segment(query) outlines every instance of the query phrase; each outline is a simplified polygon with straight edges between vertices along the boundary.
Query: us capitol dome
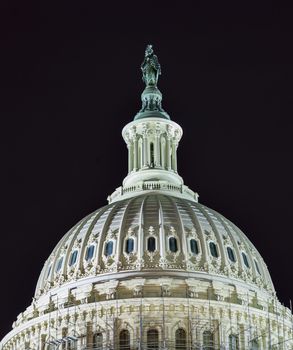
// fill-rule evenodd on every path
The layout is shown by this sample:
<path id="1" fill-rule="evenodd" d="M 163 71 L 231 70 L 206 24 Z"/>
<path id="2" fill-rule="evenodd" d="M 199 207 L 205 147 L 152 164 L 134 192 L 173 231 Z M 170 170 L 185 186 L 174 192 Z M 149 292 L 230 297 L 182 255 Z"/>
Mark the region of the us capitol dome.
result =
<path id="1" fill-rule="evenodd" d="M 123 350 L 147 350 L 152 349 L 203 350 L 293 349 L 292 313 L 278 301 L 268 269 L 260 254 L 243 232 L 224 216 L 198 202 L 198 194 L 187 187 L 177 171 L 177 148 L 182 135 L 182 128 L 171 119 L 161 106 L 162 95 L 157 86 L 161 68 L 150 44 L 146 49 L 144 61 L 141 66 L 145 88 L 141 96 L 142 107 L 133 120 L 123 128 L 122 134 L 128 149 L 128 174 L 121 185 L 108 198 L 108 204 L 85 217 L 65 234 L 46 261 L 39 277 L 32 304 L 16 318 L 12 331 L 2 339 L 0 346 L 2 350 L 104 349 Z"/>

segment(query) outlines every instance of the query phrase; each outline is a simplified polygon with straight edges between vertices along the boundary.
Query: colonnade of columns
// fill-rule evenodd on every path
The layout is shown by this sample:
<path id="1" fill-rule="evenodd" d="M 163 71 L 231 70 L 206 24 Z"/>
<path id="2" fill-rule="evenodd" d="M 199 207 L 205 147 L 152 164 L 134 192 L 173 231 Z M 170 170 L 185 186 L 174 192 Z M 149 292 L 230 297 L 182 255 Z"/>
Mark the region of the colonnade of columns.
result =
<path id="1" fill-rule="evenodd" d="M 161 134 L 156 132 L 155 136 L 148 136 L 145 134 L 138 134 L 134 134 L 132 139 L 129 140 L 128 145 L 128 172 L 137 171 L 146 168 L 155 168 L 167 170 L 177 172 L 177 154 L 178 140 L 167 133 Z"/>

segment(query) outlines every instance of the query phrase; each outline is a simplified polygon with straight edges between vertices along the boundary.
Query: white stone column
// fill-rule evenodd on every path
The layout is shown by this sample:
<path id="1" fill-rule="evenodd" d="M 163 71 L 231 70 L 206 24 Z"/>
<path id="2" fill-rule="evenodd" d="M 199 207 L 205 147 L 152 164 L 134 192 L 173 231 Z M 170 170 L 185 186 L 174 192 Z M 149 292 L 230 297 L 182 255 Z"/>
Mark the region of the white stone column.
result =
<path id="1" fill-rule="evenodd" d="M 147 167 L 148 161 L 148 140 L 145 132 L 143 135 L 143 167 Z"/>
<path id="2" fill-rule="evenodd" d="M 171 170 L 171 142 L 170 137 L 171 136 L 167 135 L 166 140 L 166 160 L 167 170 Z"/>
<path id="3" fill-rule="evenodd" d="M 127 146 L 128 148 L 128 172 L 130 173 L 133 169 L 134 152 L 133 147 L 133 142 L 130 140 Z"/>
<path id="4" fill-rule="evenodd" d="M 177 147 L 175 137 L 172 141 L 172 168 L 176 173 L 177 171 L 177 153 L 176 155 Z"/>
<path id="5" fill-rule="evenodd" d="M 133 141 L 133 170 L 136 171 L 137 171 L 138 165 L 138 140 L 136 135 L 135 134 Z"/>
<path id="6" fill-rule="evenodd" d="M 156 166 L 161 166 L 160 151 L 160 146 L 161 148 L 160 141 L 160 130 L 156 130 L 155 142 L 154 149 L 155 165 Z"/>
<path id="7" fill-rule="evenodd" d="M 165 148 L 166 146 L 165 137 L 161 135 L 160 139 L 160 143 L 161 159 L 161 165 L 164 170 L 166 167 L 165 156 L 166 158 L 166 152 Z"/>

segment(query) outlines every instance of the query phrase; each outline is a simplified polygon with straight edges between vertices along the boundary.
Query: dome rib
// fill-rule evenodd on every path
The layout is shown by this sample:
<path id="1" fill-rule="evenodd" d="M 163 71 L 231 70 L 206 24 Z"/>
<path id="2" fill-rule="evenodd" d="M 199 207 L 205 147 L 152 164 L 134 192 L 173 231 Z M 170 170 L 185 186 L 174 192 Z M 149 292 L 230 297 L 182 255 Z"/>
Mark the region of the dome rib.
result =
<path id="1" fill-rule="evenodd" d="M 259 261 L 260 254 L 259 253 L 254 246 L 250 241 L 246 235 L 233 223 L 230 221 L 226 219 L 231 225 L 238 233 L 241 237 L 244 244 L 246 248 L 247 255 L 249 256 L 251 268 L 253 272 L 253 276 L 255 280 L 258 276 L 259 276 L 256 270 L 255 263 L 255 259 L 257 259 Z M 265 275 L 264 270 L 261 268 L 263 275 L 264 277 Z"/>
<path id="2" fill-rule="evenodd" d="M 114 216 L 115 218 L 115 213 L 125 205 L 125 201 L 120 201 L 122 202 L 119 202 L 115 205 L 111 205 L 110 210 L 102 226 L 100 233 L 100 237 L 98 241 L 97 252 L 97 259 L 98 257 L 97 264 L 99 265 L 96 265 L 98 269 L 100 268 L 103 262 L 102 263 L 103 251 L 103 247 L 106 237 L 108 233 L 111 228 L 111 224 L 113 221 Z"/>
<path id="3" fill-rule="evenodd" d="M 162 206 L 160 199 L 160 196 L 157 196 L 157 200 L 159 211 L 159 235 L 161 243 L 160 246 L 160 252 L 161 258 L 165 259 L 166 245 L 165 236 L 166 238 L 165 229 L 164 218 Z"/>
<path id="4" fill-rule="evenodd" d="M 117 267 L 119 266 L 120 258 L 123 254 L 124 248 L 124 243 L 122 237 L 124 238 L 125 236 L 123 233 L 124 227 L 125 229 L 126 222 L 125 218 L 131 208 L 132 205 L 135 199 L 135 197 L 132 197 L 129 201 L 125 207 L 124 212 L 123 212 L 118 233 L 117 238 L 117 246 L 115 260 Z"/>
<path id="5" fill-rule="evenodd" d="M 194 210 L 192 210 L 192 206 L 196 206 L 195 205 L 193 202 L 192 204 L 188 201 L 184 201 L 185 204 L 186 202 L 186 207 L 187 207 L 190 214 L 190 218 L 191 218 L 194 224 L 195 228 L 197 232 L 198 237 L 200 241 L 202 254 L 200 264 L 203 265 L 205 264 L 203 263 L 209 259 L 207 249 L 205 242 L 205 236 L 199 221 L 196 215 Z"/>
<path id="6" fill-rule="evenodd" d="M 218 248 L 220 249 L 221 268 L 222 268 L 228 264 L 230 263 L 227 260 L 225 252 L 223 248 L 221 236 L 218 230 L 218 229 L 208 213 L 203 206 L 198 206 L 198 210 L 202 213 L 208 222 L 212 229 L 214 234 L 217 241 Z"/>
<path id="7" fill-rule="evenodd" d="M 238 245 L 233 234 L 231 232 L 229 228 L 225 223 L 223 219 L 222 221 L 221 215 L 215 211 L 210 209 L 210 210 L 220 223 L 221 223 L 225 230 L 228 234 L 232 243 L 232 245 L 237 256 L 237 260 L 236 262 L 240 270 L 244 271 L 244 268 Z"/>
<path id="8" fill-rule="evenodd" d="M 174 197 L 169 197 L 176 209 L 176 215 L 178 219 L 179 224 L 180 222 L 181 236 L 180 234 L 180 230 L 178 230 L 178 236 L 180 235 L 181 240 L 180 244 L 182 248 L 182 252 L 183 252 L 185 257 L 187 257 L 189 254 L 186 242 L 187 244 L 186 238 L 187 238 L 184 225 L 179 211 L 178 205 L 178 201 L 176 201 Z M 186 261 L 184 261 L 185 266 L 186 265 Z M 185 258 L 184 260 L 186 260 Z"/>
<path id="9" fill-rule="evenodd" d="M 85 251 L 88 245 L 88 242 L 89 238 L 93 231 L 98 221 L 107 210 L 108 209 L 107 206 L 103 206 L 98 212 L 97 211 L 95 216 L 83 238 L 80 252 L 79 256 L 78 265 L 80 269 L 83 269 L 83 265 Z"/>
<path id="10" fill-rule="evenodd" d="M 145 239 L 144 234 L 144 228 L 145 230 L 144 223 L 144 218 L 143 216 L 145 203 L 148 196 L 147 195 L 143 197 L 141 196 L 138 198 L 142 198 L 139 215 L 139 219 L 138 236 L 138 250 L 137 248 L 138 254 L 138 263 L 137 265 L 138 267 L 140 271 L 143 265 L 144 244 Z"/>
<path id="11" fill-rule="evenodd" d="M 78 238 L 81 231 L 86 228 L 85 227 L 88 223 L 88 221 L 92 222 L 93 221 L 96 214 L 96 212 L 93 212 L 88 216 L 87 220 L 83 221 L 82 223 L 77 230 L 72 236 L 66 243 L 67 247 L 64 247 L 65 251 L 64 256 L 63 267 L 61 271 L 60 270 L 60 275 L 64 274 L 68 274 L 70 269 L 68 265 L 71 254 L 73 251 L 74 246 L 76 245 L 77 249 L 80 243 Z M 71 269 L 73 270 L 76 268 L 74 267 Z"/>

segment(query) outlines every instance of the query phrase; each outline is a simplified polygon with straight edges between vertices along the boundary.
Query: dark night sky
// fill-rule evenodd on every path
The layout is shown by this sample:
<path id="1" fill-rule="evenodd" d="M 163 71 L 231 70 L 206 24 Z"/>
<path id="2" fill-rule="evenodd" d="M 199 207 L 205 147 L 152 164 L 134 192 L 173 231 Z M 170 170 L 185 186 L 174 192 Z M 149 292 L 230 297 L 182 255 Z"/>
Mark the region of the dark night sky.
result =
<path id="1" fill-rule="evenodd" d="M 11 2 L 6 7 L 2 3 L 1 20 L 1 159 L 1 273 L 0 338 L 9 330 L 14 319 L 30 304 L 39 273 L 50 252 L 67 230 L 88 213 L 106 204 L 106 196 L 120 185 L 127 169 L 127 150 L 121 136 L 121 128 L 132 119 L 140 107 L 140 94 L 143 89 L 140 68 L 146 44 L 152 43 L 163 67 L 159 87 L 163 94 L 163 105 L 173 119 L 183 127 L 184 135 L 179 148 L 179 171 L 188 186 L 199 193 L 201 202 L 223 214 L 241 228 L 256 246 L 268 265 L 280 300 L 288 305 L 293 296 L 292 269 L 292 201 L 293 195 L 292 176 L 292 124 L 293 88 L 292 9 L 274 7 L 267 1 L 265 6 L 237 7 L 220 2 L 194 6 L 191 2 L 179 1 L 177 5 L 163 1 L 101 3 L 102 1 L 53 6 Z"/>

